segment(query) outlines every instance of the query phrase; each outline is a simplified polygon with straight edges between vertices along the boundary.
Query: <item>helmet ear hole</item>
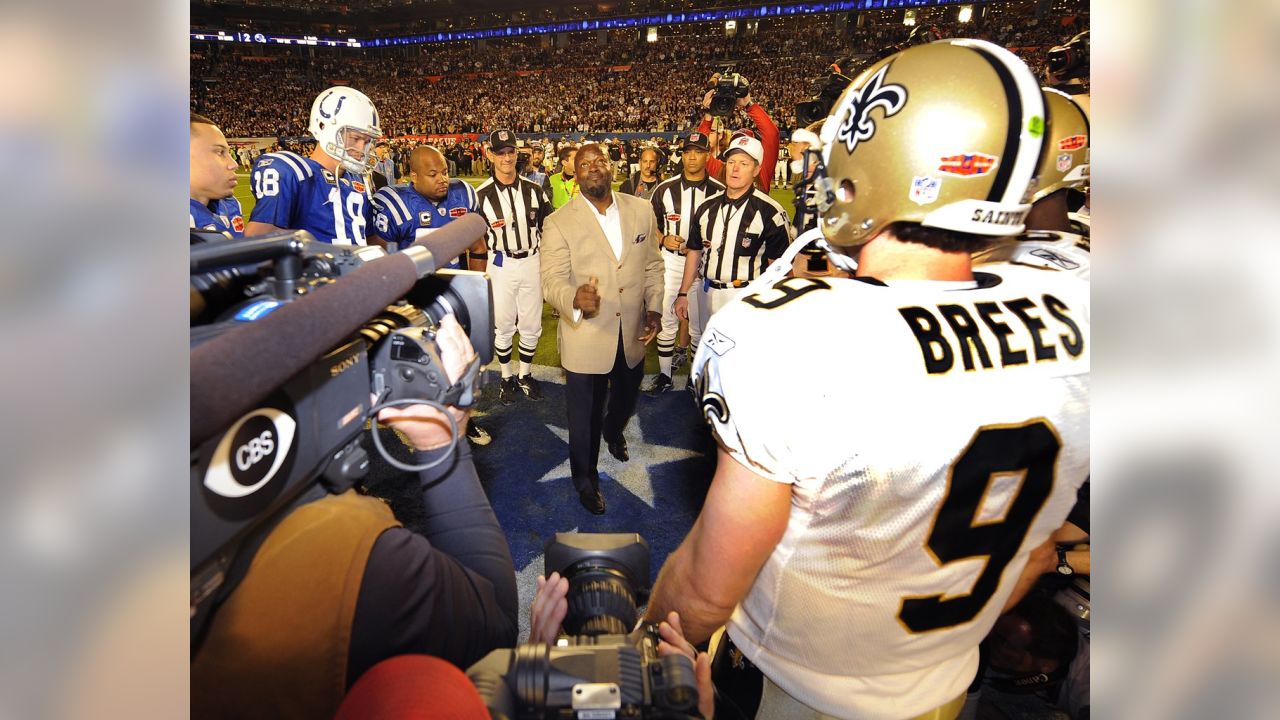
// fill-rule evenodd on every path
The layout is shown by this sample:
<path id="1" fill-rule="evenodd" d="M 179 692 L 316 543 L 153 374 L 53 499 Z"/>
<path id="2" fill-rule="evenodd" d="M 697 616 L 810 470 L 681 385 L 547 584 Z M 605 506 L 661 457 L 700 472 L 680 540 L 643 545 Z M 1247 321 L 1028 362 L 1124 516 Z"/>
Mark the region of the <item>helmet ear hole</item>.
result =
<path id="1" fill-rule="evenodd" d="M 848 203 L 853 202 L 856 196 L 856 190 L 852 182 L 847 178 L 842 180 L 837 189 L 837 197 L 840 202 Z"/>

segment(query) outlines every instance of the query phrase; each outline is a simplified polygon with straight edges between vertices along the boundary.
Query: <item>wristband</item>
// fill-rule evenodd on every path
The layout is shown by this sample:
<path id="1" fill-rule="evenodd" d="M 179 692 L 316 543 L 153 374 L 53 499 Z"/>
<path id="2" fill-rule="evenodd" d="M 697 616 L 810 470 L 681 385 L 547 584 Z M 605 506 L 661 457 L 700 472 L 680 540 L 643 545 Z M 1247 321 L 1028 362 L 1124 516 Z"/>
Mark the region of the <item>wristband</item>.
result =
<path id="1" fill-rule="evenodd" d="M 685 297 L 689 294 L 686 292 L 679 292 L 677 295 L 677 297 Z"/>
<path id="2" fill-rule="evenodd" d="M 483 259 L 487 259 L 488 255 L 487 251 L 482 252 L 468 252 L 469 258 L 478 260 Z"/>

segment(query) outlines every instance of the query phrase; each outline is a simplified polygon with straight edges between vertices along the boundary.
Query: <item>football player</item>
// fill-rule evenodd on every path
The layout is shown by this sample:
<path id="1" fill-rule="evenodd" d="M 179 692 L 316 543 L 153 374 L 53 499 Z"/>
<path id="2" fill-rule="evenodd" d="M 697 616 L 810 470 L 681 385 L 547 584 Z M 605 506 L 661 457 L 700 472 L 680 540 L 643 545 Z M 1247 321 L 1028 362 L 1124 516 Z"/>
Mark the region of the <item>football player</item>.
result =
<path id="1" fill-rule="evenodd" d="M 284 150 L 260 155 L 251 176 L 251 187 L 256 199 L 245 234 L 251 236 L 287 229 L 308 230 L 317 240 L 337 245 L 366 245 L 366 226 L 369 214 L 368 202 L 371 191 L 367 177 L 378 161 L 372 147 L 381 134 L 377 110 L 366 95 L 349 87 L 336 86 L 319 93 L 311 108 L 309 129 L 317 144 L 309 158 Z"/>
<path id="2" fill-rule="evenodd" d="M 410 183 L 381 188 L 373 197 L 373 229 L 370 236 L 374 241 L 384 243 L 392 250 L 404 248 L 457 218 L 476 210 L 476 193 L 470 185 L 459 179 L 449 177 L 447 161 L 437 148 L 425 144 L 413 149 L 410 155 Z M 485 250 L 485 242 L 481 237 L 471 251 L 480 257 Z M 458 269 L 462 267 L 459 258 L 454 258 L 447 267 Z"/>
<path id="3" fill-rule="evenodd" d="M 1088 226 L 1080 227 L 1071 221 L 1068 200 L 1073 190 L 1082 189 L 1089 182 L 1089 121 L 1084 111 L 1070 96 L 1051 88 L 1043 88 L 1048 120 L 1044 151 L 1037 174 L 1035 190 L 1031 197 L 1032 208 L 1026 219 L 1027 231 L 1013 240 L 996 244 L 974 255 L 974 263 L 1013 262 L 1038 267 L 1072 272 L 1083 278 L 1088 278 L 1090 269 Z"/>
<path id="4" fill-rule="evenodd" d="M 702 406 L 719 444 L 717 469 L 700 516 L 659 574 L 646 615 L 652 621 L 678 609 L 687 639 L 698 644 L 727 620 L 727 638 L 717 652 L 740 653 L 764 675 L 758 717 L 953 718 L 977 669 L 979 644 L 1001 613 L 1024 594 L 1065 519 L 1089 470 L 1089 284 L 1072 274 L 1003 263 L 974 270 L 970 254 L 994 238 L 1022 233 L 1045 130 L 1044 100 L 1034 76 L 1014 54 L 985 41 L 956 39 L 908 48 L 870 65 L 845 90 L 820 132 L 819 232 L 830 259 L 853 278 L 760 278 L 711 319 L 692 367 Z M 779 393 L 761 387 L 761 380 L 791 371 L 805 377 Z"/>
<path id="5" fill-rule="evenodd" d="M 245 226 L 240 203 L 234 196 L 237 179 L 236 173 L 237 165 L 224 134 L 211 120 L 192 112 L 190 119 L 190 228 L 195 229 L 220 231 L 232 238 L 243 238 Z"/>

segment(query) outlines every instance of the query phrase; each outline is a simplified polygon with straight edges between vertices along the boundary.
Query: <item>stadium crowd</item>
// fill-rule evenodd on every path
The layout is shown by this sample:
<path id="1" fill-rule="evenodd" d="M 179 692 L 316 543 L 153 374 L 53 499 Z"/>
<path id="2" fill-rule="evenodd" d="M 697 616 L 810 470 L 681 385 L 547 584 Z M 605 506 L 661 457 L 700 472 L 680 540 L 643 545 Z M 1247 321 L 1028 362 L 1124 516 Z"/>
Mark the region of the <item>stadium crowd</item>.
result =
<path id="1" fill-rule="evenodd" d="M 364 90 L 384 113 L 383 126 L 386 135 L 480 133 L 501 125 L 519 133 L 681 131 L 689 129 L 694 107 L 713 72 L 727 62 L 751 81 L 752 97 L 766 108 L 780 128 L 794 128 L 793 104 L 809 94 L 808 82 L 838 56 L 871 54 L 905 40 L 912 28 L 895 22 L 842 28 L 836 15 L 777 21 L 756 33 L 725 37 L 718 23 L 676 26 L 654 44 L 629 31 L 611 31 L 608 43 L 599 43 L 595 33 L 571 33 L 567 47 L 544 46 L 545 36 L 503 43 L 424 45 L 415 50 L 364 51 L 361 56 L 343 56 L 353 51 L 305 57 L 288 48 L 192 46 L 192 109 L 215 120 L 230 137 L 305 137 L 308 105 L 319 90 L 337 82 Z M 942 35 L 979 37 L 1015 49 L 1037 73 L 1049 48 L 1063 42 L 1087 24 L 1087 16 L 1075 15 L 1041 19 L 1004 13 L 962 24 L 929 21 Z M 723 36 L 712 43 L 706 39 L 717 32 Z M 253 102 L 244 102 L 251 86 Z"/>

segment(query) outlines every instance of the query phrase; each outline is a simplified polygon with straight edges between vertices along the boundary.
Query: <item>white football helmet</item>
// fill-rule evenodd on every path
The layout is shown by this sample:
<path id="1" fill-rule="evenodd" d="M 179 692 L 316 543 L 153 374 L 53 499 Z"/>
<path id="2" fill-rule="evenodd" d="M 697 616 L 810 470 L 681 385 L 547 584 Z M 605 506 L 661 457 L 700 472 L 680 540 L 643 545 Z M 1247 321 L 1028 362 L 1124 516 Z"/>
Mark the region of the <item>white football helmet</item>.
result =
<path id="1" fill-rule="evenodd" d="M 338 161 L 345 172 L 364 175 L 372 171 L 378 160 L 373 151 L 374 144 L 382 135 L 376 109 L 370 99 L 361 92 L 345 86 L 335 86 L 321 92 L 312 105 L 310 116 L 309 130 L 323 151 Z"/>

